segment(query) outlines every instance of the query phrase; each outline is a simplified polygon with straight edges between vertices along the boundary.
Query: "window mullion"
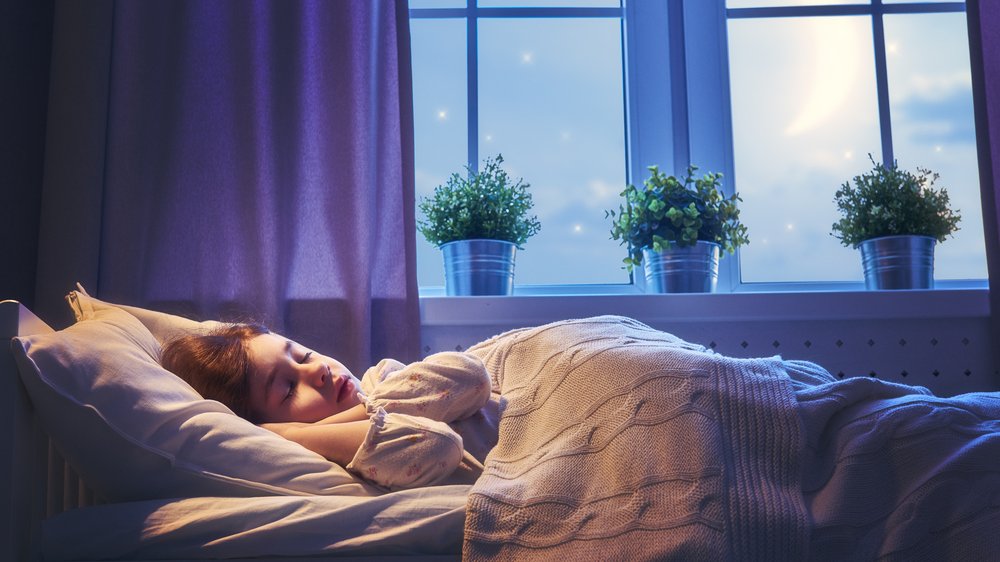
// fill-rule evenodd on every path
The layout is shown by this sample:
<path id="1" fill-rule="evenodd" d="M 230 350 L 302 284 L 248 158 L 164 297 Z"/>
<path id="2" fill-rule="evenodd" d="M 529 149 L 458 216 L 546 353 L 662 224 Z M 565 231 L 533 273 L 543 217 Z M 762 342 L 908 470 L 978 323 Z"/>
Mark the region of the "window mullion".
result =
<path id="1" fill-rule="evenodd" d="M 467 155 L 469 168 L 474 171 L 478 170 L 478 163 L 479 159 L 478 152 L 479 127 L 478 110 L 478 15 L 477 0 L 467 0 L 467 7 L 467 122 L 468 126 Z"/>
<path id="2" fill-rule="evenodd" d="M 872 18 L 876 81 L 876 88 L 878 99 L 878 107 L 881 139 L 882 159 L 885 166 L 892 166 L 894 162 L 890 108 L 888 89 L 888 77 L 882 0 L 872 0 Z"/>
<path id="3" fill-rule="evenodd" d="M 640 186 L 649 175 L 648 166 L 657 165 L 664 170 L 672 170 L 677 164 L 674 159 L 675 128 L 672 95 L 673 91 L 669 42 L 663 38 L 669 28 L 668 7 L 665 3 L 636 0 L 625 0 L 623 17 L 626 67 L 627 131 L 628 182 Z M 645 280 L 642 269 L 638 268 L 631 273 L 632 282 L 639 291 L 645 291 Z"/>
<path id="4" fill-rule="evenodd" d="M 684 70 L 686 82 L 686 123 L 685 140 L 688 144 L 689 161 L 699 167 L 699 173 L 720 172 L 724 175 L 723 191 L 730 194 L 740 188 L 735 183 L 727 40 L 726 35 L 726 12 L 723 3 L 698 0 L 683 0 L 682 21 L 675 22 L 684 29 Z M 739 251 L 731 255 L 725 255 L 720 261 L 718 292 L 736 291 L 740 284 Z"/>
<path id="5" fill-rule="evenodd" d="M 671 107 L 673 126 L 673 147 L 674 173 L 680 173 L 691 164 L 689 123 L 688 84 L 686 57 L 684 6 L 683 0 L 670 0 L 668 4 L 668 26 L 667 33 L 669 44 L 669 66 L 671 89 Z"/>

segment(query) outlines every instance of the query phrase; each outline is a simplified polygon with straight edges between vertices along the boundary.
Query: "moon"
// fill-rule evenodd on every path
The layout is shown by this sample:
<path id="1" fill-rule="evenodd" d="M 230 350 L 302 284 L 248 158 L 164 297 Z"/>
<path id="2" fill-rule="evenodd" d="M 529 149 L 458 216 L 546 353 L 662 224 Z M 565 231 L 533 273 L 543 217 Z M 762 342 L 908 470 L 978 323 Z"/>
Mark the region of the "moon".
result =
<path id="1" fill-rule="evenodd" d="M 801 43 L 804 49 L 803 58 L 809 69 L 802 74 L 807 86 L 798 111 L 785 130 L 786 136 L 796 136 L 822 126 L 834 116 L 840 114 L 840 110 L 861 80 L 860 72 L 863 67 L 855 63 L 861 58 L 864 39 L 855 18 L 831 16 L 810 20 L 802 31 L 804 39 Z"/>

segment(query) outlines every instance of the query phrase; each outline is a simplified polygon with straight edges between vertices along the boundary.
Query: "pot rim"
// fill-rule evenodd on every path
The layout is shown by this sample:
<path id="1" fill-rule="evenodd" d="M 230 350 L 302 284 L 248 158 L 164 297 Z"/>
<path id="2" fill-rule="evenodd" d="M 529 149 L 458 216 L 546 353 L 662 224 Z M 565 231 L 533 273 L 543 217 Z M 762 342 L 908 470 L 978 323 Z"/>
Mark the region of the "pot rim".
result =
<path id="1" fill-rule="evenodd" d="M 721 244 L 714 242 L 703 240 L 697 240 L 694 246 L 676 247 L 670 248 L 666 250 L 661 250 L 658 252 L 679 250 L 682 251 L 688 251 L 700 245 L 714 246 L 721 248 Z M 657 252 L 650 246 L 644 246 L 640 249 L 644 251 Z"/>
<path id="2" fill-rule="evenodd" d="M 866 243 L 875 241 L 892 239 L 911 238 L 919 238 L 933 240 L 936 244 L 937 239 L 931 236 L 912 234 L 900 234 L 898 235 L 891 235 L 875 237 L 866 239 L 861 241 L 858 245 L 859 246 Z"/>
<path id="3" fill-rule="evenodd" d="M 466 239 L 456 240 L 444 243 L 438 246 L 438 248 L 442 248 L 445 246 L 459 244 L 463 243 L 478 242 L 494 243 L 498 244 L 511 245 L 517 246 L 514 243 L 506 240 L 497 239 L 477 238 L 472 238 L 470 239 Z"/>

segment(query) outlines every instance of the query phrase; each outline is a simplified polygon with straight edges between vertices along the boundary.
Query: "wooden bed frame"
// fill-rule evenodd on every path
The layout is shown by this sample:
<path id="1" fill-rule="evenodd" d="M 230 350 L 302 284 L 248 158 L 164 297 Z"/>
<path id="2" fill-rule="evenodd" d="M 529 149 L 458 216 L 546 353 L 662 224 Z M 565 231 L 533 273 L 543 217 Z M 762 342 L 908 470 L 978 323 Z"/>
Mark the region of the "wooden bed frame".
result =
<path id="1" fill-rule="evenodd" d="M 0 544 L 0 560 L 31 561 L 42 559 L 42 522 L 47 518 L 68 510 L 97 503 L 95 495 L 56 451 L 35 416 L 26 390 L 21 382 L 11 348 L 11 338 L 54 331 L 54 330 L 18 301 L 0 300 L 0 417 L 0 452 L 0 466 L 0 532 L 4 532 Z M 367 562 L 400 559 L 400 555 L 385 556 L 330 556 L 324 557 L 229 559 L 235 562 L 246 562 L 282 560 L 301 562 L 328 560 Z M 459 560 L 461 556 L 410 555 L 402 558 L 418 562 L 435 562 Z"/>

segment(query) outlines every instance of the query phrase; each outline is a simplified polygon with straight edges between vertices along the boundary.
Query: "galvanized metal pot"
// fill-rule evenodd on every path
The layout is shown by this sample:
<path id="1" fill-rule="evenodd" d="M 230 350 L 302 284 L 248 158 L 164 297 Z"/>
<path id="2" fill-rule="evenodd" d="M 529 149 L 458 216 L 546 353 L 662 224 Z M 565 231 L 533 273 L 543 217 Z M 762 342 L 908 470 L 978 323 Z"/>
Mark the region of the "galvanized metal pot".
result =
<path id="1" fill-rule="evenodd" d="M 863 241 L 859 246 L 861 252 L 866 288 L 870 290 L 925 289 L 933 288 L 934 284 L 933 276 L 935 239 L 931 237 L 912 235 L 899 235 L 875 238 Z"/>
<path id="2" fill-rule="evenodd" d="M 441 245 L 445 268 L 446 295 L 453 296 L 494 295 L 510 295 L 513 291 L 513 285 L 516 245 L 506 241 L 482 239 L 453 241 Z"/>
<path id="3" fill-rule="evenodd" d="M 645 291 L 659 293 L 705 293 L 714 292 L 717 286 L 720 251 L 721 246 L 716 243 L 698 240 L 694 246 L 681 248 L 674 248 L 660 253 L 649 248 L 643 248 L 643 262 L 647 287 Z"/>

